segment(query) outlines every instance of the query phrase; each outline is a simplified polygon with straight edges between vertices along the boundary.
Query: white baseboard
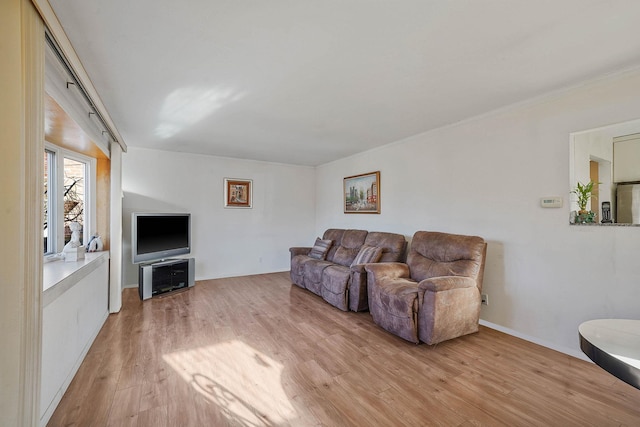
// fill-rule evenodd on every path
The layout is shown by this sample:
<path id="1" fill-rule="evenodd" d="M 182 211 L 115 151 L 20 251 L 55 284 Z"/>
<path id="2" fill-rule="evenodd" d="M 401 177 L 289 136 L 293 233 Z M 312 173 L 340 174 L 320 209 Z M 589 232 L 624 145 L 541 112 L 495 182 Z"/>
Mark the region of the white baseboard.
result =
<path id="1" fill-rule="evenodd" d="M 567 347 L 557 345 L 553 343 L 531 336 L 519 332 L 503 326 L 480 319 L 480 324 L 487 327 L 522 339 L 542 346 L 568 355 L 585 361 L 592 362 L 586 355 L 581 352 L 575 350 Z"/>

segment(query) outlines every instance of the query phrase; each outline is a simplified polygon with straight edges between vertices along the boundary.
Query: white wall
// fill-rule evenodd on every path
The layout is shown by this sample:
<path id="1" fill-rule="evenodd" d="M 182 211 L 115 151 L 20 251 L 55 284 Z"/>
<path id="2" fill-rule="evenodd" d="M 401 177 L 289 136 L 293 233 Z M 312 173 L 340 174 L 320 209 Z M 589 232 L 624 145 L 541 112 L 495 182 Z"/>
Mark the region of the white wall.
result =
<path id="1" fill-rule="evenodd" d="M 321 166 L 317 169 L 316 235 L 329 227 L 347 227 L 396 232 L 411 236 L 417 229 L 480 235 L 489 242 L 483 293 L 489 294 L 490 306 L 481 308 L 483 321 L 531 340 L 571 354 L 580 355 L 577 328 L 584 320 L 607 317 L 638 317 L 640 296 L 640 228 L 570 226 L 568 208 L 570 184 L 569 169 L 569 133 L 638 118 L 640 114 L 640 72 L 623 74 L 417 136 L 385 147 Z M 342 177 L 381 170 L 381 215 L 346 215 L 342 213 Z M 562 209 L 542 209 L 539 203 L 541 196 L 563 196 L 565 203 Z"/>
<path id="2" fill-rule="evenodd" d="M 292 246 L 310 246 L 314 240 L 315 212 L 314 208 L 315 172 L 313 168 L 154 150 L 130 148 L 122 158 L 123 214 L 123 250 L 124 286 L 138 284 L 137 267 L 131 263 L 131 212 L 189 212 L 192 216 L 192 255 L 196 262 L 196 280 L 245 275 L 288 270 L 290 258 L 288 248 Z M 224 177 L 253 179 L 253 209 L 224 209 Z"/>

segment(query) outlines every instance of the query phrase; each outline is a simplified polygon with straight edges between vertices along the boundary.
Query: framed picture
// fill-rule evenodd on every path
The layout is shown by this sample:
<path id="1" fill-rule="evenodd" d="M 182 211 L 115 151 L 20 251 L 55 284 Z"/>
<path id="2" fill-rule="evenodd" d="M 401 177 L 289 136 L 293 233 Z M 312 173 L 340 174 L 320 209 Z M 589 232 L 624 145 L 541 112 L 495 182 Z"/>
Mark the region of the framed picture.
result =
<path id="1" fill-rule="evenodd" d="M 224 178 L 224 192 L 225 208 L 252 208 L 252 180 L 248 179 L 240 179 Z"/>
<path id="2" fill-rule="evenodd" d="M 368 173 L 344 178 L 343 183 L 344 207 L 344 213 L 359 213 L 380 214 L 380 171 Z"/>

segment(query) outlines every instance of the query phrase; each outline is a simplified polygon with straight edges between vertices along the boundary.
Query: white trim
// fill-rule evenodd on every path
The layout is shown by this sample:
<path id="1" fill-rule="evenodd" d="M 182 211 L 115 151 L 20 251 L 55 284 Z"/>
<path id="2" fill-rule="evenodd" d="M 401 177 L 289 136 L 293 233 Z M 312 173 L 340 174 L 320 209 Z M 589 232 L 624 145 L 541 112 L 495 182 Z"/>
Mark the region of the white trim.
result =
<path id="1" fill-rule="evenodd" d="M 57 222 L 57 206 L 54 202 L 58 200 L 58 190 L 57 179 L 58 169 L 56 161 L 57 161 L 57 153 L 48 146 L 45 141 L 44 153 L 48 154 L 48 185 L 47 192 L 48 202 L 47 210 L 48 216 L 47 220 L 48 224 L 47 233 L 47 249 L 51 249 L 44 252 L 45 257 L 55 254 L 57 243 L 57 228 L 55 225 Z"/>
<path id="2" fill-rule="evenodd" d="M 122 254 L 122 225 L 123 221 L 122 216 L 122 151 L 119 145 L 113 144 L 111 148 L 110 173 L 110 239 L 109 237 L 111 265 L 110 263 L 109 292 L 109 313 L 116 313 L 120 311 L 122 304 L 122 267 L 123 263 Z"/>
<path id="3" fill-rule="evenodd" d="M 567 347 L 557 345 L 551 342 L 532 336 L 524 334 L 515 330 L 498 325 L 481 319 L 479 324 L 487 327 L 507 334 L 542 346 L 568 355 L 586 361 L 591 362 L 591 360 L 584 354 Z M 576 340 L 578 340 L 578 332 L 576 328 Z"/>
<path id="4" fill-rule="evenodd" d="M 42 234 L 43 213 L 42 208 L 43 197 L 42 193 L 44 173 L 43 157 L 44 147 L 44 24 L 28 0 L 21 0 L 21 16 L 23 64 L 23 91 L 24 119 L 23 123 L 24 171 L 24 185 L 23 212 L 24 242 L 22 246 L 24 252 L 22 270 L 24 294 L 22 300 L 21 357 L 18 425 L 35 426 L 39 418 L 41 377 L 42 328 L 42 283 L 43 279 Z"/>

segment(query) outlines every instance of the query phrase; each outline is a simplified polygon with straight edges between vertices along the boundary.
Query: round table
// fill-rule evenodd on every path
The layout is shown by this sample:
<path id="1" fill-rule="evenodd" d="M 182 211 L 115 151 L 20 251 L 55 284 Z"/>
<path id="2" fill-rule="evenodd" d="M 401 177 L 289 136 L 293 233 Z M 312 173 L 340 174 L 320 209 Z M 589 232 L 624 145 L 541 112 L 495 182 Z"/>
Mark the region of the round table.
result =
<path id="1" fill-rule="evenodd" d="M 580 346 L 582 351 L 595 363 L 615 376 L 640 390 L 640 320 L 618 319 L 599 319 L 585 322 L 579 326 Z"/>

